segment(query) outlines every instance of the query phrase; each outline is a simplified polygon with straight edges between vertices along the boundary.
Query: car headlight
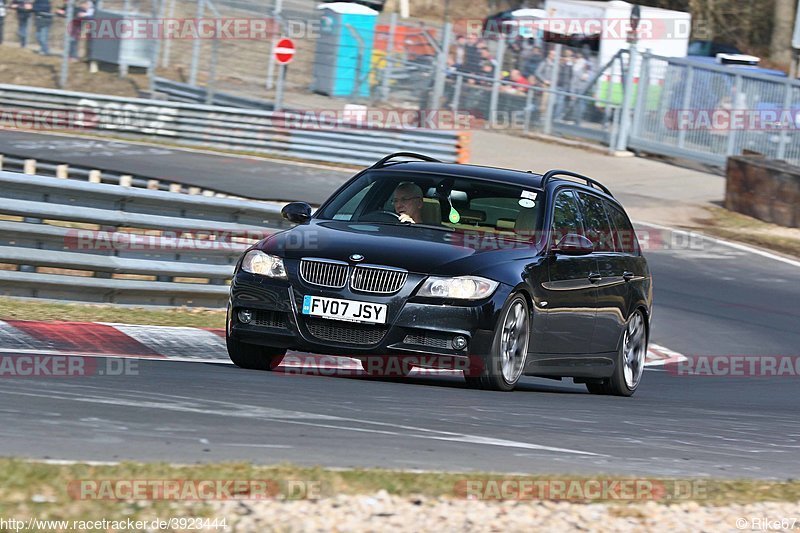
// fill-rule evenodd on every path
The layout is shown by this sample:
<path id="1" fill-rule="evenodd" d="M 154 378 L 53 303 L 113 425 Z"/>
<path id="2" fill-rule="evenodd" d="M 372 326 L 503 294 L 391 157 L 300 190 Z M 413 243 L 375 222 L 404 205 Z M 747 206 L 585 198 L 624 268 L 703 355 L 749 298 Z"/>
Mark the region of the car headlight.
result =
<path id="1" fill-rule="evenodd" d="M 258 250 L 252 250 L 247 252 L 242 262 L 242 270 L 251 273 L 279 279 L 287 279 L 287 277 L 282 258 L 276 256 L 270 255 Z"/>
<path id="2" fill-rule="evenodd" d="M 495 290 L 499 284 L 498 282 L 481 277 L 471 276 L 449 277 L 428 277 L 417 293 L 418 296 L 448 299 L 463 299 L 472 300 L 481 299 L 490 296 Z"/>

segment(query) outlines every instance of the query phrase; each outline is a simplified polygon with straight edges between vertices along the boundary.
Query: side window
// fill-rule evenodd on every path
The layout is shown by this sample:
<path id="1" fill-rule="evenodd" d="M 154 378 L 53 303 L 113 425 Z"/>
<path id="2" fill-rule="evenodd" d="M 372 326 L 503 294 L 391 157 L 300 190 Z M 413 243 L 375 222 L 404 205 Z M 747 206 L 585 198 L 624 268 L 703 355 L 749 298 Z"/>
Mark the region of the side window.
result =
<path id="1" fill-rule="evenodd" d="M 578 194 L 581 201 L 582 211 L 586 237 L 593 242 L 595 251 L 600 252 L 610 252 L 614 251 L 613 233 L 601 199 L 593 195 L 580 192 Z"/>
<path id="2" fill-rule="evenodd" d="M 554 201 L 552 231 L 553 237 L 552 244 L 556 244 L 567 234 L 571 233 L 582 234 L 582 230 L 579 217 L 579 211 L 573 191 L 563 190 L 558 193 Z"/>
<path id="3" fill-rule="evenodd" d="M 606 210 L 615 228 L 615 244 L 618 250 L 621 250 L 627 253 L 639 254 L 639 244 L 634 230 L 628 218 L 623 211 L 609 202 L 605 202 L 606 206 Z"/>

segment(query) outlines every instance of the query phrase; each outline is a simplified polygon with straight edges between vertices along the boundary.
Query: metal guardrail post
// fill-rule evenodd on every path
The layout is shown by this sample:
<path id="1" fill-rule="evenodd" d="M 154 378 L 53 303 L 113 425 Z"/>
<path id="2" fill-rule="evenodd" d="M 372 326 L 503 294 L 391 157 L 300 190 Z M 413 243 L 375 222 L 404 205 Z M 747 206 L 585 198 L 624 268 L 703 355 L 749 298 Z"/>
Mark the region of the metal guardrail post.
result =
<path id="1" fill-rule="evenodd" d="M 190 71 L 189 84 L 193 86 L 197 86 L 197 72 L 199 67 L 200 51 L 201 42 L 200 39 L 195 39 L 193 43 L 191 64 L 190 65 Z M 197 20 L 201 20 L 204 16 L 205 0 L 198 0 L 196 15 Z"/>
<path id="2" fill-rule="evenodd" d="M 265 86 L 265 90 L 272 90 L 274 86 L 274 73 L 276 65 L 275 54 L 275 49 L 279 40 L 281 31 L 277 31 L 272 37 L 268 62 Z M 282 0 L 276 0 L 273 11 L 274 22 L 280 28 L 282 24 L 281 14 L 282 8 Z"/>
<path id="3" fill-rule="evenodd" d="M 623 96 L 620 123 L 620 130 L 617 140 L 616 149 L 620 151 L 626 150 L 631 127 L 631 108 L 634 96 L 633 93 L 635 89 L 634 80 L 635 69 L 638 56 L 638 50 L 635 43 L 631 43 L 628 66 L 625 74 L 623 90 Z"/>
<path id="4" fill-rule="evenodd" d="M 71 37 L 70 33 L 74 15 L 74 0 L 66 0 L 66 7 L 65 30 L 64 32 L 62 58 L 59 82 L 59 87 L 63 89 L 67 86 L 70 55 L 70 45 Z M 79 26 L 79 33 L 83 28 Z M 80 33 L 76 38 L 80 39 Z"/>
<path id="5" fill-rule="evenodd" d="M 463 75 L 458 74 L 456 78 L 451 106 L 454 115 L 457 115 L 459 110 L 460 100 L 463 83 Z"/>
<path id="6" fill-rule="evenodd" d="M 694 76 L 694 68 L 691 66 L 687 66 L 687 72 L 686 81 L 684 87 L 684 92 L 681 105 L 683 106 L 681 110 L 671 110 L 679 113 L 680 111 L 688 109 L 692 91 Z M 685 148 L 686 129 L 679 125 L 678 140 L 678 148 Z"/>
<path id="7" fill-rule="evenodd" d="M 493 76 L 492 90 L 490 95 L 489 118 L 490 125 L 494 125 L 496 120 L 498 101 L 502 75 L 502 68 L 506 45 L 506 38 L 502 34 L 498 41 L 498 48 L 496 56 L 496 61 Z"/>
<path id="8" fill-rule="evenodd" d="M 532 111 L 533 103 L 533 89 L 528 88 L 526 92 L 526 100 L 524 112 L 524 121 L 523 132 L 527 134 L 530 130 L 530 119 Z"/>
<path id="9" fill-rule="evenodd" d="M 785 159 L 786 149 L 788 141 L 787 126 L 791 127 L 795 126 L 792 124 L 781 124 L 777 153 L 776 158 L 779 159 Z M 792 90 L 793 92 L 792 78 L 786 78 L 785 86 L 785 90 L 783 102 L 783 106 L 781 110 L 781 115 L 789 114 L 792 102 Z"/>
<path id="10" fill-rule="evenodd" d="M 737 109 L 737 101 L 742 89 L 742 78 L 740 74 L 736 74 L 731 102 L 732 111 Z M 731 127 L 728 131 L 728 140 L 726 150 L 726 155 L 730 156 L 735 154 L 736 141 L 737 133 L 736 129 Z"/>
<path id="11" fill-rule="evenodd" d="M 380 92 L 382 101 L 387 101 L 390 93 L 390 80 L 393 74 L 394 60 L 394 48 L 397 20 L 397 13 L 392 13 L 390 16 L 389 32 L 387 38 L 387 47 L 386 64 L 384 68 L 383 75 L 381 82 L 381 90 Z"/>
<path id="12" fill-rule="evenodd" d="M 149 93 L 151 98 L 155 98 L 156 90 L 156 82 L 155 84 L 156 73 L 161 47 L 161 42 L 164 38 L 163 32 L 161 35 L 156 35 L 152 53 L 148 70 L 149 80 Z M 166 0 L 154 0 L 153 11 L 153 17 L 157 16 L 160 20 L 164 21 Z"/>
<path id="13" fill-rule="evenodd" d="M 162 67 L 166 68 L 169 66 L 171 47 L 171 39 L 165 39 L 163 50 Z M 170 20 L 174 19 L 175 15 L 175 8 L 176 0 L 169 0 L 169 5 L 167 17 Z"/>
<path id="14" fill-rule="evenodd" d="M 440 108 L 441 99 L 444 92 L 444 86 L 448 71 L 447 59 L 450 47 L 452 32 L 452 23 L 448 22 L 443 26 L 443 38 L 441 48 L 438 52 L 437 59 L 437 64 L 435 74 L 433 89 L 429 105 L 430 109 L 435 110 Z"/>
<path id="15" fill-rule="evenodd" d="M 629 137 L 638 137 L 641 130 L 641 123 L 648 106 L 648 102 L 650 87 L 650 67 L 651 63 L 650 54 L 646 52 L 642 56 L 641 68 L 637 93 L 637 97 L 634 106 L 633 117 L 633 121 Z"/>
<path id="16" fill-rule="evenodd" d="M 545 120 L 543 130 L 545 134 L 549 135 L 552 133 L 553 117 L 557 95 L 560 66 L 560 61 L 562 53 L 563 45 L 559 43 L 555 45 L 555 61 L 550 78 L 550 86 L 546 89 L 547 103 L 545 114 Z"/>
<path id="17" fill-rule="evenodd" d="M 615 147 L 616 147 L 618 143 L 619 127 L 619 112 L 620 108 L 616 107 L 612 107 L 611 124 L 611 128 L 609 140 L 609 153 L 612 154 L 616 151 Z"/>
<path id="18" fill-rule="evenodd" d="M 206 90 L 206 105 L 213 105 L 215 91 L 219 46 L 219 39 L 215 31 L 212 43 L 212 48 L 209 72 L 209 77 Z"/>

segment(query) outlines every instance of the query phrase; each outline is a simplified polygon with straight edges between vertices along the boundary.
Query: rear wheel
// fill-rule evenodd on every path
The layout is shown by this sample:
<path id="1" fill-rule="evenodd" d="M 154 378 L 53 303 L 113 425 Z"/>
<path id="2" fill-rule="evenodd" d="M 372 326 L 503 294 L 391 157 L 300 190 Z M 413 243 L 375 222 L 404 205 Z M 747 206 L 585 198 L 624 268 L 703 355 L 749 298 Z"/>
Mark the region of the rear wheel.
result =
<path id="1" fill-rule="evenodd" d="M 586 384 L 588 391 L 593 394 L 625 396 L 632 396 L 636 390 L 642 378 L 647 348 L 647 334 L 644 316 L 641 310 L 637 310 L 629 319 L 625 328 L 613 375 L 601 382 L 590 383 Z"/>
<path id="2" fill-rule="evenodd" d="M 273 370 L 279 366 L 284 357 L 286 350 L 243 343 L 230 337 L 226 337 L 226 341 L 229 357 L 236 366 L 246 369 L 257 370 Z"/>
<path id="3" fill-rule="evenodd" d="M 491 351 L 483 360 L 479 375 L 475 376 L 465 376 L 468 386 L 475 388 L 503 391 L 512 391 L 522 375 L 527 354 L 529 338 L 529 308 L 526 300 L 521 294 L 514 294 L 507 301 L 500 314 L 500 319 L 495 329 Z"/>

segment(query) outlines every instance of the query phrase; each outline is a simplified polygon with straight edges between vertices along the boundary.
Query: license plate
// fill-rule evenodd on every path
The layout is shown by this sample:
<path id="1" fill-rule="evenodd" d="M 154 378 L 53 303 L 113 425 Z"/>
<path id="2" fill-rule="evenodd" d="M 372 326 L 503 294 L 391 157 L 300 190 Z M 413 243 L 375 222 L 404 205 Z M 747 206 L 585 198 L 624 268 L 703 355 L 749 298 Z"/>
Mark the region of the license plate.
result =
<path id="1" fill-rule="evenodd" d="M 373 304 L 373 303 L 305 295 L 301 314 L 324 318 L 354 322 L 375 323 L 382 324 L 386 323 L 387 313 L 387 306 L 383 304 Z"/>

